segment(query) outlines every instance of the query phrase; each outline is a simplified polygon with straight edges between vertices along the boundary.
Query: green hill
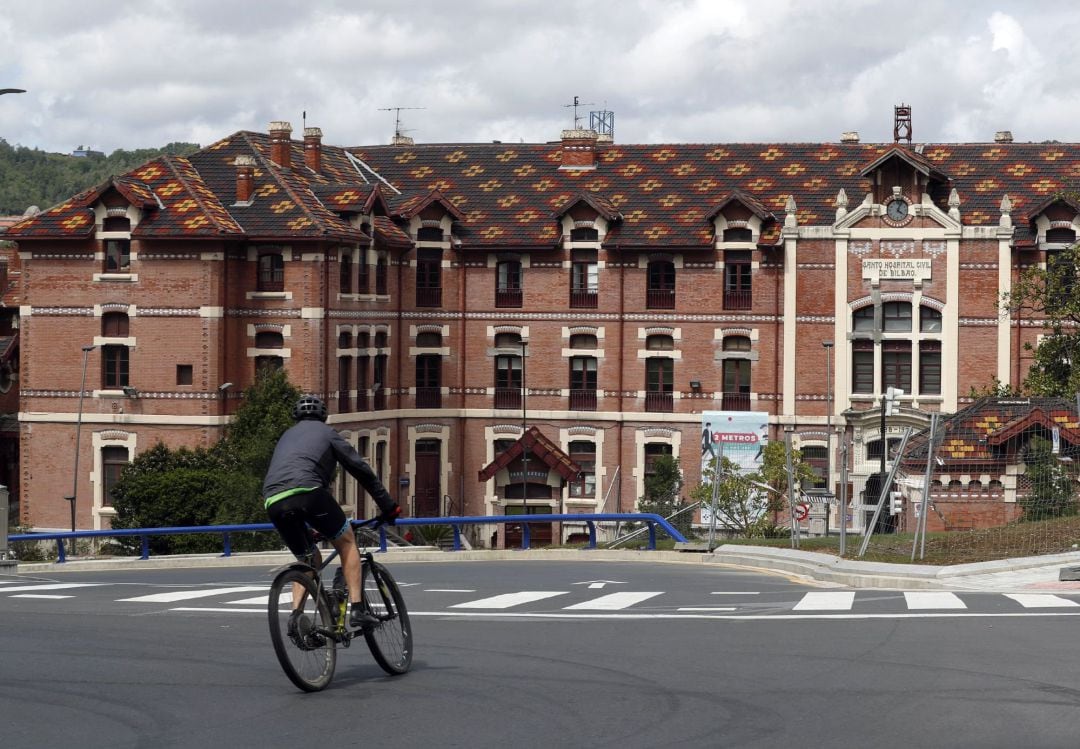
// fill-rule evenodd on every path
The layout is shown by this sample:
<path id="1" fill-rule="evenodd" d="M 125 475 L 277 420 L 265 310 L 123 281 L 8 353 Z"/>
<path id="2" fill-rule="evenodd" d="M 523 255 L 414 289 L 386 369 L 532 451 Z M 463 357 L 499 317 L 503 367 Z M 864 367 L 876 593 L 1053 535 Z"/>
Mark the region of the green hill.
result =
<path id="1" fill-rule="evenodd" d="M 95 154 L 83 157 L 41 151 L 37 149 L 11 145 L 0 138 L 0 215 L 20 215 L 31 205 L 43 210 L 57 204 L 83 190 L 94 186 L 113 176 L 122 174 L 162 154 L 187 155 L 199 149 L 199 144 L 173 142 L 159 149 L 117 150 L 106 156 Z"/>

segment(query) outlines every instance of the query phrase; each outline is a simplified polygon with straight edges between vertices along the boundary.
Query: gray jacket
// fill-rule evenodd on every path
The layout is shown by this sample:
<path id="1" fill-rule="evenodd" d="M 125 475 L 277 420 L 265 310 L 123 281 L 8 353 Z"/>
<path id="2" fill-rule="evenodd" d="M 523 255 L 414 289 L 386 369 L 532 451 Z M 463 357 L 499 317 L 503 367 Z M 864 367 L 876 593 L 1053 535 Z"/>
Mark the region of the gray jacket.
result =
<path id="1" fill-rule="evenodd" d="M 371 495 L 382 512 L 392 509 L 394 503 L 386 489 L 373 470 L 335 429 L 318 420 L 306 419 L 298 422 L 283 434 L 277 444 L 263 484 L 263 497 L 271 497 L 284 491 L 299 488 L 327 488 L 331 482 L 336 464 L 340 463 L 361 485 Z"/>

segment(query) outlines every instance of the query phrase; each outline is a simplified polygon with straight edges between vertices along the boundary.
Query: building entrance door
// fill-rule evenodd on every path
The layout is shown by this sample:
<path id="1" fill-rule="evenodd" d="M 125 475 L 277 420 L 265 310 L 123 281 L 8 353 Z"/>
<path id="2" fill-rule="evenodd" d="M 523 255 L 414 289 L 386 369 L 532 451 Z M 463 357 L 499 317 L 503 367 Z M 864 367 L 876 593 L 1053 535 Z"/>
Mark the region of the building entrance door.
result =
<path id="1" fill-rule="evenodd" d="M 415 446 L 415 457 L 414 512 L 416 517 L 436 517 L 441 515 L 440 507 L 441 489 L 441 472 L 440 467 L 441 441 L 437 439 L 418 440 Z"/>

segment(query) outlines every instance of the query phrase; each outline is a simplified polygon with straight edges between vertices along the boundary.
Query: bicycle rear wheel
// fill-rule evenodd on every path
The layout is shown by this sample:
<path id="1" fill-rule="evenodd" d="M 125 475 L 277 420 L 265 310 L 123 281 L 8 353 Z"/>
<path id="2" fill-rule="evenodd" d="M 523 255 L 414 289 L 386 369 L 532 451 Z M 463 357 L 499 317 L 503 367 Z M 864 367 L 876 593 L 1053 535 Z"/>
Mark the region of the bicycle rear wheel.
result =
<path id="1" fill-rule="evenodd" d="M 397 584 L 387 569 L 377 562 L 365 562 L 363 566 L 363 593 L 364 605 L 368 612 L 379 619 L 381 623 L 371 630 L 364 632 L 365 639 L 375 660 L 383 670 L 392 675 L 404 674 L 410 668 L 413 652 L 411 627 L 406 607 Z"/>
<path id="2" fill-rule="evenodd" d="M 304 568 L 290 567 L 277 575 L 271 586 L 268 607 L 270 633 L 276 655 L 287 676 L 300 689 L 311 692 L 323 690 L 331 682 L 336 665 L 336 642 L 333 636 L 334 622 L 325 596 L 317 595 L 318 588 L 309 571 Z M 293 617 L 292 597 L 293 583 L 303 587 L 304 592 L 298 615 Z"/>

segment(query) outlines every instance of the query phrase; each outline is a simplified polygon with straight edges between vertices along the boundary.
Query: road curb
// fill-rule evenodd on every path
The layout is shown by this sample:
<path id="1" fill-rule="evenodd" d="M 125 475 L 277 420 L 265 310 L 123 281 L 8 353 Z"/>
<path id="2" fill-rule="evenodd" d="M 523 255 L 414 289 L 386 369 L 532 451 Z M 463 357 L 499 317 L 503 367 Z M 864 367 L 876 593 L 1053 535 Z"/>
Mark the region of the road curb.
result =
<path id="1" fill-rule="evenodd" d="M 771 547 L 758 547 L 726 544 L 717 548 L 713 553 L 717 558 L 733 564 L 779 569 L 809 577 L 822 582 L 831 582 L 859 588 L 948 589 L 963 585 L 964 579 L 979 575 L 1005 574 L 1063 564 L 1080 564 L 1080 552 L 1009 559 L 949 566 L 911 564 L 893 564 L 844 559 L 832 555 Z"/>
<path id="2" fill-rule="evenodd" d="M 1080 564 L 1080 551 L 1054 555 L 1019 558 L 950 566 L 891 564 L 844 559 L 832 555 L 784 548 L 723 544 L 711 553 L 704 552 L 588 549 L 479 550 L 446 552 L 433 548 L 392 548 L 379 556 L 390 563 L 455 561 L 562 561 L 649 562 L 665 564 L 724 565 L 770 573 L 795 575 L 822 583 L 858 588 L 949 589 L 966 586 L 977 576 L 1001 574 L 1004 584 L 995 586 L 992 581 L 980 586 L 989 589 L 1012 587 L 1004 582 L 1006 576 L 1022 571 L 1059 565 Z M 226 557 L 218 554 L 162 556 L 144 560 L 136 557 L 70 558 L 65 562 L 18 563 L 17 568 L 1 571 L 8 573 L 48 573 L 181 568 L 192 567 L 281 566 L 294 559 L 288 552 L 242 552 Z M 1056 569 L 1051 578 L 1057 579 Z"/>

